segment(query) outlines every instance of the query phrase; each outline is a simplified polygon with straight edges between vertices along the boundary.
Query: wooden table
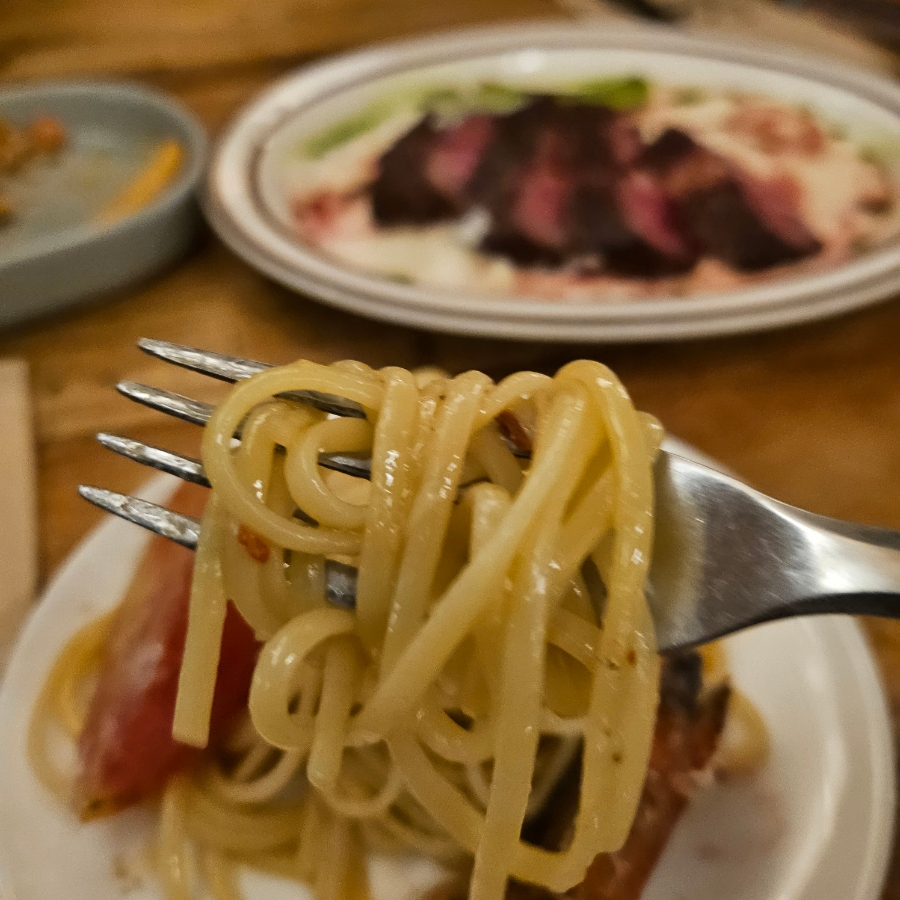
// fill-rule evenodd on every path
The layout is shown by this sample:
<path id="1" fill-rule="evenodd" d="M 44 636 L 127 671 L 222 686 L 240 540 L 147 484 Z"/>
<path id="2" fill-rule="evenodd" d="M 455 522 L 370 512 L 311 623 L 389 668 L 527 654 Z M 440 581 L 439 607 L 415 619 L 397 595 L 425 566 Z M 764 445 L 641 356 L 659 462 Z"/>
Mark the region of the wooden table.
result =
<path id="1" fill-rule="evenodd" d="M 362 320 L 289 293 L 253 272 L 208 234 L 187 261 L 151 283 L 86 309 L 0 335 L 0 355 L 23 355 L 32 367 L 38 438 L 42 578 L 48 577 L 100 515 L 75 495 L 78 483 L 91 481 L 128 492 L 147 477 L 143 470 L 100 449 L 92 437 L 99 430 L 113 431 L 183 451 L 197 450 L 198 432 L 122 400 L 112 387 L 121 378 L 144 381 L 207 399 L 221 395 L 222 386 L 145 358 L 133 347 L 136 337 L 151 336 L 281 363 L 302 356 L 324 361 L 353 357 L 375 366 L 437 364 L 455 371 L 478 366 L 496 377 L 523 366 L 550 371 L 574 357 L 593 357 L 608 363 L 620 374 L 638 406 L 656 414 L 672 432 L 722 461 L 764 491 L 819 513 L 900 528 L 900 302 L 892 302 L 839 319 L 780 332 L 711 341 L 628 347 L 538 345 L 441 336 Z M 409 0 L 274 0 L 252 4 L 242 0 L 141 0 L 123 5 L 117 0 L 61 0 L 51 5 L 23 0 L 5 0 L 0 7 L 0 73 L 10 80 L 85 74 L 135 77 L 172 92 L 197 113 L 213 133 L 273 77 L 317 55 L 396 35 L 480 22 L 592 12 L 577 0 L 454 0 L 448 4 Z M 866 623 L 882 665 L 896 723 L 900 721 L 900 623 Z M 893 68 L 893 58 L 851 37 L 831 35 L 829 49 L 882 69 Z M 883 896 L 900 899 L 900 855 Z M 812 32 L 791 20 L 798 41 Z"/>

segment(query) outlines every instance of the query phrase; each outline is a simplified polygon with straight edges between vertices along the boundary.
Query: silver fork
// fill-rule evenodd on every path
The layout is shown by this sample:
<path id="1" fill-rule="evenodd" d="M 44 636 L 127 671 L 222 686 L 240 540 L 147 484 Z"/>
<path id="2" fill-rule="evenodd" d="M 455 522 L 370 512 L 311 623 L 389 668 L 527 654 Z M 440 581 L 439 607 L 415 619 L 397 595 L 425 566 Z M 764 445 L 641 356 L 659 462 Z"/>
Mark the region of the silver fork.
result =
<path id="1" fill-rule="evenodd" d="M 656 539 L 647 589 L 661 651 L 672 651 L 692 647 L 745 628 L 784 617 L 825 613 L 866 614 L 900 618 L 900 532 L 850 523 L 811 514 L 763 495 L 737 480 L 664 448 L 655 466 Z M 199 535 L 199 522 L 145 501 L 94 487 L 81 486 L 80 494 L 95 505 L 192 549 Z M 166 361 L 228 381 L 241 380 L 268 368 L 265 364 L 144 339 L 140 349 Z M 123 438 L 101 433 L 97 438 L 107 447 L 138 462 L 196 483 L 209 485 L 200 461 Z M 205 424 L 213 409 L 209 405 L 147 386 L 124 382 L 117 387 L 126 397 L 195 424 Z M 326 576 L 328 600 L 349 608 L 355 603 L 356 570 L 329 560 Z M 339 397 L 298 391 L 289 397 L 338 415 L 364 416 L 359 406 Z M 358 477 L 370 477 L 369 460 L 338 454 L 322 454 L 321 465 Z"/>

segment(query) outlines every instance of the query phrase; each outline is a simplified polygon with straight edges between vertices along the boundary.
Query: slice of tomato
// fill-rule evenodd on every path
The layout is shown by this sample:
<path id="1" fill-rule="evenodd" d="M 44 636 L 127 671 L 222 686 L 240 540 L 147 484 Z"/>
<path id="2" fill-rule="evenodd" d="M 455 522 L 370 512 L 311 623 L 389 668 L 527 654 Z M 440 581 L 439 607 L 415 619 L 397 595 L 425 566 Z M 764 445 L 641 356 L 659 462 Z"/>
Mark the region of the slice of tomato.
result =
<path id="1" fill-rule="evenodd" d="M 179 672 L 184 650 L 194 553 L 157 536 L 152 541 L 113 624 L 83 733 L 78 742 L 79 769 L 74 797 L 77 812 L 85 820 L 109 814 L 158 794 L 171 776 L 191 765 L 199 751 L 173 740 L 172 729 Z M 230 605 L 225 622 L 211 723 L 211 741 L 218 739 L 246 706 L 250 682 L 260 646 L 251 629 Z M 193 485 L 184 485 L 169 504 L 174 509 L 197 517 L 201 512 L 208 492 Z"/>

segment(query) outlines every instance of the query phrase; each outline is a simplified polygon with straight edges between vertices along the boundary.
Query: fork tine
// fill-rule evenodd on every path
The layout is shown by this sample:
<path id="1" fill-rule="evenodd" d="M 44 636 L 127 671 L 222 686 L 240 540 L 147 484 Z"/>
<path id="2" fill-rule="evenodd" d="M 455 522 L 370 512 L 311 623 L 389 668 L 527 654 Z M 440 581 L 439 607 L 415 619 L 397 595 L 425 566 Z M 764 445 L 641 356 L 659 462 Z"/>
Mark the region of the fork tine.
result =
<path id="1" fill-rule="evenodd" d="M 193 458 L 179 455 L 163 449 L 134 440 L 106 433 L 99 433 L 96 438 L 105 447 L 116 453 L 139 463 L 206 487 L 211 487 L 201 462 Z M 371 462 L 369 458 L 333 453 L 324 453 L 319 455 L 319 464 L 324 468 L 340 472 L 349 476 L 367 479 L 371 478 Z"/>
<path id="2" fill-rule="evenodd" d="M 102 509 L 191 550 L 196 550 L 201 526 L 197 520 L 143 500 L 107 490 L 81 484 L 77 490 L 83 498 Z M 325 580 L 326 598 L 331 604 L 341 608 L 353 609 L 356 603 L 357 571 L 354 567 L 332 560 L 325 560 Z"/>
<path id="3" fill-rule="evenodd" d="M 325 563 L 325 588 L 327 601 L 337 607 L 351 610 L 355 608 L 358 582 L 358 570 L 352 566 L 333 560 L 327 559 Z"/>
<path id="4" fill-rule="evenodd" d="M 130 381 L 123 381 L 116 385 L 118 391 L 127 398 L 153 409 L 173 416 L 189 423 L 199 425 L 206 425 L 215 408 L 209 404 L 186 397 L 182 395 Z"/>
<path id="5" fill-rule="evenodd" d="M 371 458 L 335 453 L 320 453 L 318 461 L 319 465 L 327 469 L 367 480 L 371 478 Z"/>
<path id="6" fill-rule="evenodd" d="M 163 341 L 143 338 L 138 341 L 138 348 L 150 355 L 190 370 L 229 382 L 243 380 L 271 368 L 269 364 L 211 352 Z M 313 391 L 293 391 L 280 396 L 310 405 L 327 413 L 345 417 L 365 418 L 365 412 L 359 404 L 339 396 Z"/>
<path id="7" fill-rule="evenodd" d="M 139 463 L 176 476 L 183 480 L 203 486 L 211 487 L 199 460 L 183 456 L 133 440 L 106 433 L 99 433 L 96 438 L 102 445 L 116 453 Z"/>
<path id="8" fill-rule="evenodd" d="M 149 530 L 189 549 L 196 550 L 200 532 L 200 524 L 196 519 L 173 512 L 150 502 L 107 490 L 81 484 L 78 489 L 79 493 L 83 498 L 102 509 Z"/>
<path id="9" fill-rule="evenodd" d="M 159 340 L 142 338 L 137 341 L 138 348 L 147 354 L 190 370 L 229 382 L 242 380 L 273 367 L 265 363 L 212 352 Z"/>

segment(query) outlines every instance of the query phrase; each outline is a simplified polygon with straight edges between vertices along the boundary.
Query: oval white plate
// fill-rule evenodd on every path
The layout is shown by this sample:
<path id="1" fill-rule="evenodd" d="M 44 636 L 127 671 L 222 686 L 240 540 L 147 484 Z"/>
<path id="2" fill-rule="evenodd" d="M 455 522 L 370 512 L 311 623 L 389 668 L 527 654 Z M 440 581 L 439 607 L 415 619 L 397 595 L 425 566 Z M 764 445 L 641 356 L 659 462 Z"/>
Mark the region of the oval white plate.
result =
<path id="1" fill-rule="evenodd" d="M 893 749 L 886 709 L 876 670 L 860 631 L 851 620 L 835 617 L 781 622 L 750 631 L 728 641 L 729 655 L 735 681 L 759 706 L 771 730 L 773 752 L 769 766 L 760 777 L 711 788 L 697 799 L 679 825 L 643 900 L 723 900 L 877 900 L 890 846 L 894 807 Z M 138 529 L 111 517 L 83 542 L 57 574 L 20 638 L 0 694 L 0 896 L 5 886 L 15 900 L 122 900 L 160 900 L 142 850 L 152 832 L 152 814 L 141 810 L 83 826 L 42 789 L 33 776 L 25 754 L 28 717 L 54 658 L 74 630 L 120 600 L 148 537 Z M 426 864 L 381 862 L 373 868 L 375 900 L 416 900 L 436 873 Z M 296 886 L 269 879 L 247 878 L 250 900 L 280 900 L 299 896 Z M 142 495 L 163 503 L 174 485 L 169 478 L 157 478 Z"/>
<path id="2" fill-rule="evenodd" d="M 474 30 L 397 43 L 351 54 L 303 70 L 274 84 L 237 118 L 220 142 L 207 181 L 203 206 L 213 226 L 237 254 L 281 283 L 331 304 L 367 316 L 420 327 L 465 334 L 561 341 L 665 340 L 758 330 L 824 317 L 883 299 L 900 287 L 900 237 L 827 272 L 785 278 L 747 289 L 682 298 L 661 298 L 627 302 L 555 303 L 537 299 L 492 297 L 403 284 L 344 265 L 302 244 L 293 234 L 268 185 L 274 159 L 288 145 L 350 115 L 391 92 L 414 85 L 453 84 L 490 81 L 530 88 L 612 75 L 637 74 L 668 84 L 748 89 L 813 108 L 861 143 L 874 139 L 900 144 L 900 88 L 891 81 L 797 53 L 649 28 L 623 28 L 582 24 L 533 24 Z"/>

